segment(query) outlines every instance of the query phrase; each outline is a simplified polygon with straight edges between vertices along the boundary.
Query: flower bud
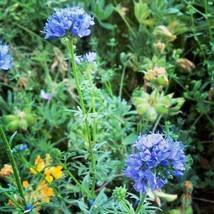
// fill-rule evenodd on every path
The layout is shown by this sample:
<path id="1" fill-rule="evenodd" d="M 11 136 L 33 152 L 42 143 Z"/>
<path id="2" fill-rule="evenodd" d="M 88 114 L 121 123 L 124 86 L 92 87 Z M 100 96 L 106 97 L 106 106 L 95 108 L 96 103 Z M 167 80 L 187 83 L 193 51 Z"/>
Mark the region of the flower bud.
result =
<path id="1" fill-rule="evenodd" d="M 158 52 L 159 54 L 163 54 L 164 51 L 166 46 L 165 43 L 163 43 L 159 41 L 160 42 L 155 43 L 154 46 Z"/>
<path id="2" fill-rule="evenodd" d="M 185 58 L 181 58 L 176 60 L 176 64 L 185 71 L 190 72 L 194 69 L 195 69 L 195 65 L 189 60 Z"/>
<path id="3" fill-rule="evenodd" d="M 22 130 L 26 131 L 28 126 L 28 122 L 24 119 L 21 119 L 19 122 L 19 126 Z"/>
<path id="4" fill-rule="evenodd" d="M 193 186 L 191 182 L 189 181 L 185 181 L 184 183 L 185 191 L 186 193 L 190 193 L 191 194 L 193 190 Z"/>
<path id="5" fill-rule="evenodd" d="M 31 114 L 26 114 L 25 120 L 26 119 L 28 123 L 32 124 L 36 122 L 36 119 L 34 115 L 30 113 Z"/>
<path id="6" fill-rule="evenodd" d="M 191 194 L 187 193 L 184 193 L 181 197 L 182 208 L 183 206 L 185 208 L 190 206 L 192 202 L 192 199 Z"/>
<path id="7" fill-rule="evenodd" d="M 158 114 L 155 109 L 154 107 L 150 107 L 148 111 L 146 112 L 146 116 L 149 121 L 153 121 L 157 118 Z"/>
<path id="8" fill-rule="evenodd" d="M 137 110 L 138 114 L 142 115 L 143 114 L 147 112 L 151 106 L 147 103 L 145 103 L 137 105 Z"/>
<path id="9" fill-rule="evenodd" d="M 18 118 L 14 115 L 5 115 L 4 118 L 6 122 L 12 122 L 12 121 L 17 119 Z"/>
<path id="10" fill-rule="evenodd" d="M 168 107 L 165 105 L 160 103 L 156 103 L 154 106 L 154 107 L 157 112 L 157 113 L 162 114 L 162 115 L 167 113 L 168 111 Z"/>
<path id="11" fill-rule="evenodd" d="M 7 129 L 10 131 L 14 131 L 18 129 L 19 125 L 19 120 L 17 119 L 12 121 L 7 125 Z"/>
<path id="12" fill-rule="evenodd" d="M 18 81 L 18 85 L 21 87 L 22 87 L 26 88 L 28 85 L 28 79 L 25 77 L 20 77 Z"/>
<path id="13" fill-rule="evenodd" d="M 154 33 L 155 36 L 160 36 L 164 38 L 165 40 L 171 42 L 169 41 L 174 41 L 177 37 L 171 33 L 167 27 L 162 25 L 160 25 L 156 27 L 153 33 Z"/>
<path id="14" fill-rule="evenodd" d="M 127 191 L 128 190 L 124 187 L 116 187 L 113 191 L 113 197 L 117 200 L 121 201 L 125 199 Z"/>

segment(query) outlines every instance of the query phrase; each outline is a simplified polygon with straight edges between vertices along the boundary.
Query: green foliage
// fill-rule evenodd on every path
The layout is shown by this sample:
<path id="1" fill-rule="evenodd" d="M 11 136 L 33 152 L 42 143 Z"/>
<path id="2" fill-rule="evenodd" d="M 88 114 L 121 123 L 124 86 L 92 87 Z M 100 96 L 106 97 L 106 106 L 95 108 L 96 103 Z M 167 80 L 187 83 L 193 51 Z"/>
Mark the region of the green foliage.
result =
<path id="1" fill-rule="evenodd" d="M 137 205 L 138 200 L 144 200 L 133 191 L 132 184 L 124 176 L 123 172 L 127 156 L 133 151 L 133 145 L 138 135 L 158 131 L 183 142 L 188 156 L 188 168 L 192 167 L 179 184 L 172 183 L 167 186 L 169 193 L 181 195 L 185 193 L 180 184 L 185 180 L 191 180 L 197 188 L 196 194 L 206 190 L 208 196 L 210 188 L 213 188 L 213 147 L 214 126 L 213 120 L 214 80 L 214 38 L 213 30 L 214 16 L 214 5 L 212 1 L 142 0 L 137 1 L 95 0 L 83 1 L 47 0 L 6 0 L 0 2 L 0 39 L 11 46 L 10 52 L 13 57 L 14 65 L 10 71 L 0 71 L 0 125 L 4 127 L 8 140 L 12 135 L 9 145 L 13 148 L 21 144 L 28 144 L 28 151 L 14 155 L 22 181 L 32 181 L 27 189 L 22 187 L 25 196 L 34 206 L 32 213 L 37 213 L 36 207 L 46 213 L 147 213 L 156 213 L 158 208 L 151 205 L 151 201 L 147 196 L 141 207 Z M 62 8 L 68 5 L 82 7 L 94 16 L 95 24 L 90 37 L 74 40 L 74 54 L 66 47 L 70 45 L 68 39 L 44 41 L 43 28 L 48 16 L 52 13 L 54 8 Z M 13 176 L 4 176 L 0 171 L 0 212 L 21 213 L 25 209 L 22 195 Z M 48 185 L 54 192 L 50 202 L 36 204 L 37 199 L 27 197 L 30 188 L 35 189 L 55 173 L 47 171 L 51 167 L 62 166 L 63 176 Z M 162 209 L 171 213 L 194 213 L 189 196 L 188 207 L 182 212 L 179 202 L 165 203 L 163 198 L 156 195 L 153 199 Z M 77 65 L 77 79 L 73 72 L 75 67 L 71 59 L 84 54 L 91 49 L 99 55 L 94 63 L 84 63 Z M 40 171 L 34 160 L 40 155 L 47 163 L 46 154 L 50 154 L 52 162 Z M 10 163 L 0 139 L 0 170 Z M 43 99 L 40 94 L 41 90 L 52 95 L 50 100 Z M 29 172 L 30 167 L 38 171 L 36 175 Z M 204 205 L 201 212 L 209 213 L 210 209 L 206 210 Z M 12 204 L 8 203 L 8 199 L 12 200 Z"/>

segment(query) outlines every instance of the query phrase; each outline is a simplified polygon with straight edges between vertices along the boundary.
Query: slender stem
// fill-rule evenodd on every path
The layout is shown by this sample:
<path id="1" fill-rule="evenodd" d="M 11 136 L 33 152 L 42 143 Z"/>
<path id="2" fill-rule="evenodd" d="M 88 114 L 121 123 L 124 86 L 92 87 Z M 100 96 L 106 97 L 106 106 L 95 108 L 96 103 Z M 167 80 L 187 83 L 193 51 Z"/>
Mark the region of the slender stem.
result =
<path id="1" fill-rule="evenodd" d="M 79 182 L 76 178 L 69 170 L 66 165 L 61 162 L 60 165 L 62 165 L 62 166 L 65 170 L 67 173 L 71 178 L 77 185 L 78 187 L 79 185 L 79 187 L 82 191 L 84 193 L 88 196 L 91 197 L 93 197 L 93 195 L 91 195 L 89 191 Z"/>
<path id="2" fill-rule="evenodd" d="M 119 94 L 120 99 L 122 96 L 122 91 L 124 83 L 124 78 L 125 74 L 126 66 L 124 66 L 123 69 L 120 83 Z"/>
<path id="3" fill-rule="evenodd" d="M 133 213 L 127 205 L 125 201 L 123 200 L 120 201 L 122 204 L 126 209 L 128 214 L 133 214 Z"/>
<path id="4" fill-rule="evenodd" d="M 158 116 L 156 120 L 155 124 L 152 130 L 153 134 L 154 133 L 162 117 L 162 115 L 158 115 Z"/>
<path id="5" fill-rule="evenodd" d="M 113 97 L 113 93 L 110 81 L 105 81 L 107 82 L 104 82 L 106 88 L 108 92 L 111 96 L 112 97 Z"/>
<path id="6" fill-rule="evenodd" d="M 213 40 L 212 31 L 209 18 L 208 4 L 207 0 L 204 0 L 204 8 L 205 12 L 204 16 L 207 24 L 209 36 L 210 37 L 210 41 L 212 41 Z"/>
<path id="7" fill-rule="evenodd" d="M 96 119 L 94 119 L 93 122 L 92 126 L 94 127 L 92 127 L 93 131 L 92 129 L 93 133 L 92 131 L 93 135 L 93 143 L 96 143 L 96 136 L 97 128 Z M 91 87 L 93 87 L 94 84 L 93 83 L 92 76 L 89 69 L 87 69 L 87 74 L 89 82 Z M 95 113 L 96 111 L 95 101 L 95 97 L 93 95 L 91 99 L 92 113 Z"/>
<path id="8" fill-rule="evenodd" d="M 83 96 L 80 85 L 78 77 L 79 74 L 77 66 L 75 62 L 74 45 L 74 39 L 73 37 L 69 37 L 68 40 L 68 46 L 69 52 L 71 59 L 73 73 L 76 84 L 76 86 L 80 101 L 80 105 L 85 118 L 84 123 L 85 121 L 85 127 L 87 135 L 88 144 L 89 146 L 89 150 L 92 166 L 92 188 L 91 186 L 92 195 L 94 195 L 96 179 L 96 165 L 95 158 L 93 152 L 93 148 L 91 139 L 91 135 L 89 126 L 87 118 L 87 113 L 83 98 Z"/>
<path id="9" fill-rule="evenodd" d="M 139 203 L 136 211 L 135 214 L 139 214 L 138 213 L 141 209 L 142 205 L 143 206 L 145 198 L 146 198 L 146 195 L 141 195 L 140 203 Z"/>
<path id="10" fill-rule="evenodd" d="M 15 179 L 16 184 L 21 197 L 22 197 L 25 207 L 27 205 L 26 202 L 24 193 L 20 178 L 19 171 L 13 155 L 11 151 L 10 145 L 1 126 L 0 127 L 0 138 L 1 138 L 5 148 L 7 155 L 12 166 Z"/>
<path id="11" fill-rule="evenodd" d="M 132 29 L 130 25 L 126 19 L 123 13 L 120 5 L 117 5 L 115 8 L 115 9 L 121 17 L 122 19 L 125 23 L 130 31 L 132 35 L 132 36 L 136 37 L 135 33 Z"/>

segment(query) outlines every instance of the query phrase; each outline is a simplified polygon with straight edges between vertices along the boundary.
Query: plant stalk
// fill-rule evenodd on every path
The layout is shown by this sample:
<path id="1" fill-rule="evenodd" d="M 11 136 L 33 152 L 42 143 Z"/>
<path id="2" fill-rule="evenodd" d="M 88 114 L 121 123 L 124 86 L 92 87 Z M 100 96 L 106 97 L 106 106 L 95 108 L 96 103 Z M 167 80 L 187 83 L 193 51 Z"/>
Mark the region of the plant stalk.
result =
<path id="1" fill-rule="evenodd" d="M 96 163 L 95 158 L 93 152 L 93 148 L 92 143 L 90 130 L 87 118 L 87 113 L 83 98 L 83 96 L 80 85 L 78 77 L 80 75 L 75 61 L 74 46 L 74 39 L 73 37 L 69 37 L 68 40 L 68 46 L 69 52 L 71 59 L 73 73 L 76 84 L 76 86 L 80 101 L 80 106 L 85 117 L 84 123 L 85 121 L 85 126 L 89 148 L 90 157 L 92 165 L 92 185 L 91 190 L 93 197 L 95 192 L 96 176 Z"/>
<path id="2" fill-rule="evenodd" d="M 19 171 L 13 155 L 11 151 L 10 145 L 6 137 L 2 127 L 0 125 L 0 138 L 1 138 L 6 151 L 8 157 L 13 169 L 13 172 L 15 179 L 16 184 L 21 197 L 23 200 L 25 207 L 27 204 L 25 198 L 25 197 L 22 185 L 20 178 Z"/>

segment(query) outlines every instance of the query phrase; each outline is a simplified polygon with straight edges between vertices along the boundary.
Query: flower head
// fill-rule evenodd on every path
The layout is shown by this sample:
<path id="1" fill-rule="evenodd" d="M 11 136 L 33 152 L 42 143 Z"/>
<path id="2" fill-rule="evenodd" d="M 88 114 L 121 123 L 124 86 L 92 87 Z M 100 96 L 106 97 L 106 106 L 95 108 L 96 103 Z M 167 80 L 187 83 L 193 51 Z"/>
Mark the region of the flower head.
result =
<path id="1" fill-rule="evenodd" d="M 182 171 L 184 171 L 185 157 L 182 144 L 180 142 L 174 141 L 170 138 L 158 133 L 150 133 L 152 134 L 139 136 L 134 146 L 136 147 L 136 153 L 129 155 L 126 164 L 126 168 L 124 172 L 126 176 L 134 180 L 135 184 L 134 185 L 135 190 L 142 193 L 146 193 L 150 189 L 152 191 L 160 189 L 168 182 L 168 179 L 173 177 L 173 175 L 177 177 L 183 175 Z"/>
<path id="2" fill-rule="evenodd" d="M 10 69 L 13 63 L 12 57 L 8 54 L 9 50 L 9 46 L 8 45 L 4 45 L 3 46 L 2 41 L 0 41 L 0 69 L 5 70 L 6 70 Z"/>
<path id="3" fill-rule="evenodd" d="M 63 36 L 70 35 L 76 37 L 80 37 L 88 36 L 91 32 L 89 28 L 90 26 L 95 24 L 94 23 L 93 18 L 89 15 L 82 9 L 78 7 L 73 7 L 71 8 L 67 7 L 67 8 L 55 10 L 55 13 L 51 15 L 48 19 L 47 23 L 45 24 L 44 31 L 46 34 L 45 39 L 51 39 L 65 37 Z"/>
<path id="4" fill-rule="evenodd" d="M 87 54 L 83 55 L 83 60 L 90 63 L 95 61 L 97 57 L 97 53 L 95 52 L 88 52 L 90 53 L 85 53 Z"/>

